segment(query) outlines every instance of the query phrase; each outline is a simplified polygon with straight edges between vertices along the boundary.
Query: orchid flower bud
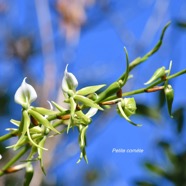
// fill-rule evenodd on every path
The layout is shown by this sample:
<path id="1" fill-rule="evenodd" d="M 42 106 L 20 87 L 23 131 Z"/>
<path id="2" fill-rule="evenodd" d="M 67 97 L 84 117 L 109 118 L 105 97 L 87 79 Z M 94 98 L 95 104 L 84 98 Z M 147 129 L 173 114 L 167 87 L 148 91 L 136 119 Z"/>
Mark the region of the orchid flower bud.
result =
<path id="1" fill-rule="evenodd" d="M 135 112 L 137 108 L 136 107 L 136 103 L 134 98 L 124 98 L 123 100 L 122 98 L 121 105 L 124 111 L 127 116 L 128 117 L 129 117 L 134 114 L 135 114 Z"/>
<path id="2" fill-rule="evenodd" d="M 172 105 L 174 97 L 174 91 L 171 85 L 166 85 L 168 86 L 165 86 L 164 90 L 166 98 L 168 109 L 169 114 L 172 118 L 173 117 L 171 112 L 172 110 Z"/>
<path id="3" fill-rule="evenodd" d="M 28 108 L 32 102 L 36 100 L 37 96 L 37 94 L 34 88 L 30 85 L 26 83 L 26 79 L 25 77 L 21 85 L 17 90 L 14 97 L 15 102 L 21 105 L 25 108 Z"/>
<path id="4" fill-rule="evenodd" d="M 64 74 L 64 76 L 62 82 L 62 90 L 65 95 L 67 95 L 65 94 L 69 95 L 73 94 L 75 92 L 78 85 L 78 82 L 75 76 L 71 73 L 70 74 L 67 70 L 68 66 L 67 64 Z"/>
<path id="5" fill-rule="evenodd" d="M 155 71 L 153 75 L 145 84 L 146 85 L 150 84 L 155 81 L 164 76 L 166 73 L 165 67 L 164 66 L 160 68 Z"/>
<path id="6" fill-rule="evenodd" d="M 136 103 L 134 99 L 135 98 L 126 98 L 122 99 L 119 103 L 118 101 L 117 108 L 118 113 L 130 123 L 135 126 L 142 126 L 139 124 L 137 124 L 131 121 L 129 118 L 131 115 L 135 114 L 136 108 Z"/>

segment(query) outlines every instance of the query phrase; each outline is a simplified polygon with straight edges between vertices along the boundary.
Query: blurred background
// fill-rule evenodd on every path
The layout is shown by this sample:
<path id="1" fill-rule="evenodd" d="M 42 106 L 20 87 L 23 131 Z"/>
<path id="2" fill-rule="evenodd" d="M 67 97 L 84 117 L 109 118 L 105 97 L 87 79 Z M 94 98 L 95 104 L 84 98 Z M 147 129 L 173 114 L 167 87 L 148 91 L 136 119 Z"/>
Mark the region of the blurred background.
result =
<path id="1" fill-rule="evenodd" d="M 90 85 L 103 84 L 109 84 L 116 80 L 125 70 L 125 55 L 122 47 L 127 47 L 130 61 L 152 49 L 158 40 L 162 29 L 167 22 L 171 20 L 172 24 L 166 33 L 161 49 L 145 63 L 132 71 L 133 77 L 124 88 L 124 92 L 144 87 L 144 83 L 148 80 L 156 69 L 163 66 L 168 67 L 170 60 L 173 60 L 172 74 L 186 67 L 185 61 L 186 55 L 186 1 L 182 0 L 177 1 L 173 0 L 69 0 L 41 0 L 23 1 L 0 0 L 0 122 L 1 126 L 0 135 L 6 134 L 5 128 L 12 127 L 9 121 L 13 118 L 19 120 L 21 115 L 21 106 L 14 104 L 14 93 L 20 85 L 24 77 L 27 77 L 27 82 L 33 85 L 39 95 L 36 104 L 48 108 L 47 100 L 54 100 L 61 104 L 61 82 L 65 66 L 69 63 L 69 71 L 75 75 L 79 82 L 79 88 Z M 47 142 L 47 147 L 49 151 L 44 154 L 47 176 L 44 176 L 37 163 L 35 165 L 36 171 L 31 185 L 60 186 L 131 186 L 135 185 L 142 186 L 186 186 L 186 141 L 185 128 L 186 90 L 185 86 L 186 76 L 182 76 L 170 81 L 175 91 L 175 97 L 173 107 L 173 120 L 169 116 L 162 93 L 143 94 L 135 96 L 138 107 L 137 115 L 132 118 L 136 123 L 144 124 L 140 128 L 132 126 L 119 116 L 114 108 L 96 116 L 87 133 L 88 146 L 87 153 L 89 161 L 88 166 L 83 160 L 80 164 L 76 164 L 80 153 L 78 145 L 78 134 L 75 130 Z M 23 181 L 24 171 L 10 175 L 6 175 L 0 178 L 0 185 L 21 185 Z M 13 144 L 14 138 L 0 145 L 0 153 L 4 157 L 0 162 L 0 167 L 11 158 L 15 152 L 5 149 L 6 145 Z M 112 153 L 112 148 L 135 149 L 143 149 L 144 153 Z"/>

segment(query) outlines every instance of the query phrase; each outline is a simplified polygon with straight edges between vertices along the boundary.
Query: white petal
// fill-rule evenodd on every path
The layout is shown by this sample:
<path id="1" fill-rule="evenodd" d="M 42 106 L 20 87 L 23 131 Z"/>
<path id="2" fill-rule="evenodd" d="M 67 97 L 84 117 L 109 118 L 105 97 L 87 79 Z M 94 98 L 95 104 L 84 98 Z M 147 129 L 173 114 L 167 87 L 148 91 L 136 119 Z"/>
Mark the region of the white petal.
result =
<path id="1" fill-rule="evenodd" d="M 67 64 L 64 74 L 64 76 L 62 82 L 62 88 L 63 92 L 68 93 L 69 90 L 71 90 L 75 91 L 78 85 L 78 82 L 75 76 L 71 73 L 70 74 L 67 70 L 68 66 Z"/>
<path id="2" fill-rule="evenodd" d="M 15 102 L 21 105 L 27 105 L 31 103 L 36 100 L 37 96 L 37 94 L 34 88 L 30 85 L 26 83 L 26 79 L 25 77 L 21 85 L 17 90 L 14 97 Z"/>
<path id="3" fill-rule="evenodd" d="M 54 110 L 53 106 L 50 101 L 46 101 L 48 102 L 50 106 L 50 110 Z"/>
<path id="4" fill-rule="evenodd" d="M 0 159 L 2 159 L 2 155 L 0 153 Z"/>
<path id="5" fill-rule="evenodd" d="M 87 117 L 91 118 L 92 117 L 97 113 L 98 109 L 96 108 L 90 108 L 88 112 L 86 114 Z"/>

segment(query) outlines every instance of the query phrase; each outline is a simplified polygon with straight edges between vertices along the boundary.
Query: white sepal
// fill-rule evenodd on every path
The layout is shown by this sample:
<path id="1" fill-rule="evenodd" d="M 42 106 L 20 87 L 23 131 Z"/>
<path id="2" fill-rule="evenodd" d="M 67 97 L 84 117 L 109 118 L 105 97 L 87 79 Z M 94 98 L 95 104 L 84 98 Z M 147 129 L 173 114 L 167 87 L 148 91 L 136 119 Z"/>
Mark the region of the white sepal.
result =
<path id="1" fill-rule="evenodd" d="M 37 94 L 35 90 L 30 84 L 26 83 L 26 77 L 25 77 L 21 85 L 17 90 L 14 97 L 15 102 L 23 106 L 23 107 L 27 106 L 25 107 L 29 107 L 32 102 L 36 100 L 37 96 Z"/>

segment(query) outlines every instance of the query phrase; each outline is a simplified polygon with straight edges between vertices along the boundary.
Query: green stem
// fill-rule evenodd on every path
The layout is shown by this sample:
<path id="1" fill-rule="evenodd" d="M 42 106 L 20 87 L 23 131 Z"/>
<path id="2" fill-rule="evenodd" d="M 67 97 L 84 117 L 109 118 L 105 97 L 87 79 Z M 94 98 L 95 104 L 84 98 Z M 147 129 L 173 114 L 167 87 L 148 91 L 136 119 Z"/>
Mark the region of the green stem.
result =
<path id="1" fill-rule="evenodd" d="M 0 171 L 0 176 L 4 175 L 5 174 L 7 169 L 13 165 L 17 160 L 18 162 L 18 158 L 19 159 L 27 152 L 30 147 L 31 146 L 26 146 L 21 150 L 20 150 L 18 154 L 17 154 L 4 166 L 3 167 Z"/>
<path id="2" fill-rule="evenodd" d="M 179 76 L 186 73 L 186 69 L 183 70 L 178 72 L 174 74 L 167 77 L 166 80 L 160 80 L 156 82 L 145 88 L 143 88 L 136 90 L 124 93 L 121 95 L 124 97 L 133 95 L 143 93 L 150 88 L 151 88 L 167 80 L 169 80 Z M 0 137 L 0 142 L 4 141 L 12 137 L 17 135 L 18 133 L 18 131 L 14 131 L 12 132 Z M 50 121 L 54 120 L 63 115 L 69 114 L 69 110 L 68 110 L 63 113 L 59 112 L 60 113 L 50 116 L 49 116 L 46 118 Z M 110 96 L 105 99 L 100 100 L 102 101 L 110 101 L 115 99 L 118 97 L 115 95 L 111 96 Z M 57 123 L 55 127 L 59 126 L 58 125 Z M 97 102 L 98 104 L 101 102 Z M 117 88 L 118 84 L 116 87 Z"/>
<path id="3" fill-rule="evenodd" d="M 118 80 L 110 85 L 106 90 L 102 92 L 98 95 L 98 100 L 97 98 L 96 103 L 98 103 L 104 100 L 105 101 L 108 96 L 108 95 L 112 95 L 112 93 L 116 93 L 123 85 L 124 87 L 125 81 L 123 84 L 119 82 L 126 78 L 127 74 L 134 68 L 138 65 L 145 61 L 151 56 L 158 51 L 162 44 L 162 43 L 166 29 L 167 29 L 171 22 L 168 22 L 163 29 L 159 40 L 158 42 L 152 50 L 151 50 L 142 57 L 139 57 L 132 61 L 128 67 L 126 72 L 124 72 Z M 128 55 L 126 51 L 126 57 L 128 63 Z"/>
<path id="4" fill-rule="evenodd" d="M 0 137 L 0 142 L 4 141 L 12 137 L 17 136 L 18 132 L 18 130 L 11 132 Z"/>
<path id="5" fill-rule="evenodd" d="M 52 121 L 53 120 L 58 119 L 58 117 L 71 113 L 69 112 L 71 111 L 67 110 L 62 113 L 60 112 L 54 115 L 48 116 L 47 119 L 48 121 Z"/>
<path id="6" fill-rule="evenodd" d="M 172 79 L 186 73 L 186 69 L 183 70 L 178 72 L 174 74 L 167 77 L 166 80 L 162 80 L 162 79 L 159 80 L 147 87 L 143 88 L 128 92 L 122 94 L 123 97 L 129 96 L 142 93 L 146 93 L 147 90 L 160 84 L 161 83 L 165 82 L 164 81 Z M 111 96 L 104 100 L 105 101 L 110 101 L 116 99 L 117 97 L 118 96 L 115 95 Z"/>
<path id="7" fill-rule="evenodd" d="M 166 29 L 168 28 L 171 23 L 172 22 L 168 22 L 163 29 L 159 40 L 155 47 L 150 51 L 142 57 L 139 57 L 135 59 L 135 60 L 130 63 L 129 69 L 130 71 L 135 67 L 145 61 L 151 56 L 158 51 L 162 44 L 162 43 Z"/>

